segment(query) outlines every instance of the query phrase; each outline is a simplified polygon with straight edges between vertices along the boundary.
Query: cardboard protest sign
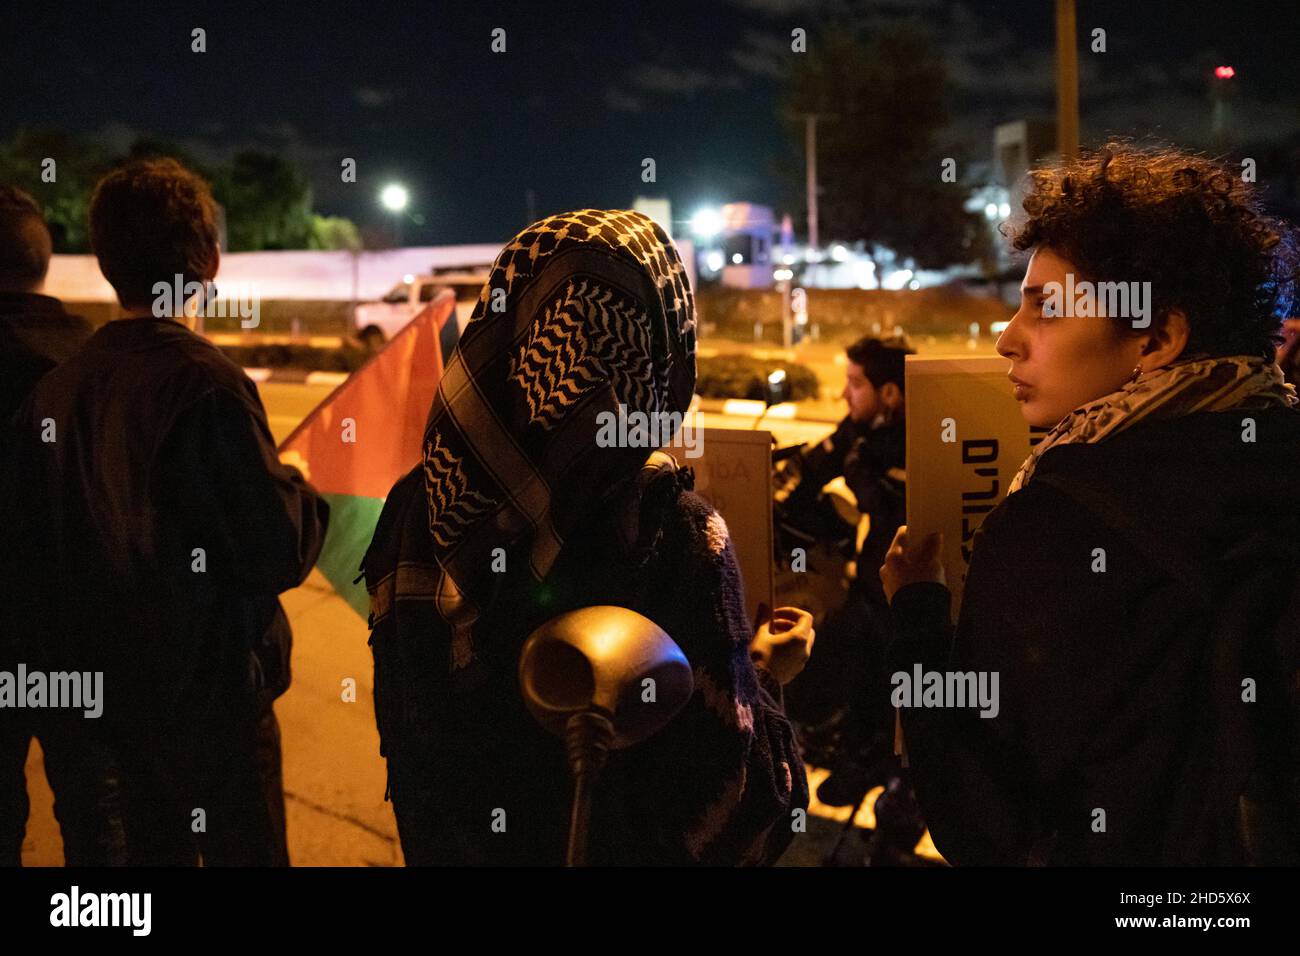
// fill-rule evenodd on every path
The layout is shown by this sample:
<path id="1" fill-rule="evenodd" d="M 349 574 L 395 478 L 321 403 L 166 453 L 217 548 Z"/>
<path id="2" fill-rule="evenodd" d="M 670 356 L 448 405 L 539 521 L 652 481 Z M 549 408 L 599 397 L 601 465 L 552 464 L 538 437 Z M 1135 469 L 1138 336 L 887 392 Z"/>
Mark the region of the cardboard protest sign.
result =
<path id="1" fill-rule="evenodd" d="M 944 533 L 943 565 L 952 597 L 952 613 L 955 621 L 960 604 L 974 535 L 983 520 L 1005 497 L 1009 484 L 1031 450 L 1031 428 L 1023 418 L 1007 378 L 1008 361 L 1000 357 L 907 357 L 905 362 L 907 493 L 907 527 L 913 540 L 932 532 Z M 1032 438 L 1035 442 L 1044 431 L 1035 429 Z"/>
<path id="2" fill-rule="evenodd" d="M 692 458 L 688 457 L 676 441 L 662 450 L 672 454 L 680 466 L 690 466 L 695 472 L 695 491 L 712 504 L 728 526 L 743 579 L 747 611 L 753 621 L 760 602 L 773 607 L 773 557 L 771 432 L 706 427 L 700 429 L 703 455 Z"/>

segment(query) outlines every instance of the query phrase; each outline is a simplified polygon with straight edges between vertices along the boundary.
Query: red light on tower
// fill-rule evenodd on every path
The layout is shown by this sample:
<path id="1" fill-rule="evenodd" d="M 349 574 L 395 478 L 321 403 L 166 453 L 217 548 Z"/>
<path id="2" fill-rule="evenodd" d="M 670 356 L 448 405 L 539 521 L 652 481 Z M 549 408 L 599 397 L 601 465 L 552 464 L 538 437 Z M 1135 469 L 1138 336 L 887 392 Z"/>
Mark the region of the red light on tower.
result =
<path id="1" fill-rule="evenodd" d="M 1214 72 L 1216 77 L 1220 79 L 1228 79 L 1235 76 L 1235 69 L 1229 65 L 1223 65 L 1215 68 Z"/>

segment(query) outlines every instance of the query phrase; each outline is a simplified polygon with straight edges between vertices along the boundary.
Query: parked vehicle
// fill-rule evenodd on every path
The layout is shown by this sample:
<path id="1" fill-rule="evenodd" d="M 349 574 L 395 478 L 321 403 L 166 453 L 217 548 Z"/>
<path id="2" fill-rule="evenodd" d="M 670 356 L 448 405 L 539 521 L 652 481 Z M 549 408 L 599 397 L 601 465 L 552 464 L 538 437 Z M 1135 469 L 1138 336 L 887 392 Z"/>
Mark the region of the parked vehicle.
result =
<path id="1" fill-rule="evenodd" d="M 488 273 L 464 270 L 424 275 L 407 275 L 379 301 L 359 303 L 355 308 L 354 325 L 356 337 L 371 351 L 375 351 L 398 332 L 444 289 L 450 289 L 456 296 L 457 339 L 468 322 L 481 291 L 488 278 Z"/>

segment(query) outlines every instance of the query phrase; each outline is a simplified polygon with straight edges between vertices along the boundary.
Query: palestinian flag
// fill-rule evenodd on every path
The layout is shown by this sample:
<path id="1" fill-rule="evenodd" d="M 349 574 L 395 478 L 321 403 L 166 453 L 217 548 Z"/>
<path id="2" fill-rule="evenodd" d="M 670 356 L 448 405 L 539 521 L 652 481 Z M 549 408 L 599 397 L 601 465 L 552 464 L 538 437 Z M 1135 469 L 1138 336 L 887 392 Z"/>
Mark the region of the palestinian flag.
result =
<path id="1" fill-rule="evenodd" d="M 368 362 L 334 390 L 279 446 L 280 460 L 297 467 L 330 504 L 330 520 L 317 566 L 337 591 L 364 620 L 369 618 L 369 598 L 363 583 L 355 581 L 363 557 L 371 541 L 385 498 L 393 484 L 420 460 L 425 419 L 444 369 L 441 340 L 455 331 L 455 295 L 447 289 L 428 305 Z"/>

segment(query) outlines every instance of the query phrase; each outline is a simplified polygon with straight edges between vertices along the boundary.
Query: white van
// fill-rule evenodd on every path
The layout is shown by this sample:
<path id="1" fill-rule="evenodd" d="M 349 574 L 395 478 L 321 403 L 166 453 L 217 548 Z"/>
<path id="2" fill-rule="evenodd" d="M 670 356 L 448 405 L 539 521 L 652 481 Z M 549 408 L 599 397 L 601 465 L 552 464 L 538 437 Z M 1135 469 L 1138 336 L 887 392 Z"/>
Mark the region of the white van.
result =
<path id="1" fill-rule="evenodd" d="M 430 275 L 407 275 L 379 301 L 360 303 L 355 307 L 354 326 L 356 336 L 370 351 L 375 351 L 398 332 L 444 289 L 450 289 L 456 296 L 457 339 L 464 329 L 480 296 L 481 291 L 489 276 L 488 272 L 457 271 Z"/>

